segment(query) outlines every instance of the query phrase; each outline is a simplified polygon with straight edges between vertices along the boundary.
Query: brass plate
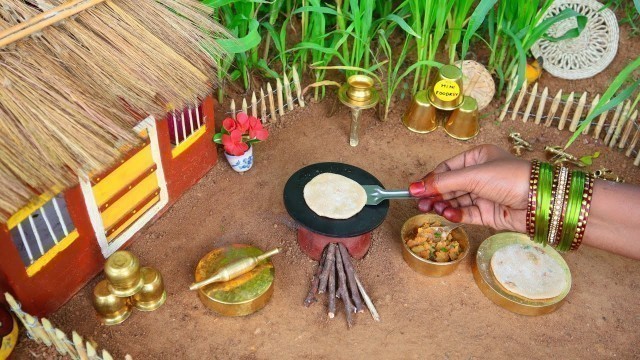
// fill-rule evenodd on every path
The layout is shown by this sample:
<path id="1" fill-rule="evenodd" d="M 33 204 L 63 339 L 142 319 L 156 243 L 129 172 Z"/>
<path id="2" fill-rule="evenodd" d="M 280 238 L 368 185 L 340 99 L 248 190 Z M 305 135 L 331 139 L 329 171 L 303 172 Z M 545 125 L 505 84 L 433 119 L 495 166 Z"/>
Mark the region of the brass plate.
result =
<path id="1" fill-rule="evenodd" d="M 567 282 L 567 287 L 561 294 L 554 298 L 538 300 L 534 300 L 515 295 L 504 289 L 497 281 L 493 275 L 490 266 L 490 262 L 493 255 L 497 250 L 503 247 L 514 244 L 523 244 L 543 248 L 542 245 L 535 243 L 529 239 L 528 235 L 512 232 L 507 232 L 494 235 L 486 239 L 480 246 L 476 255 L 476 260 L 473 267 L 474 278 L 478 286 L 485 296 L 498 305 L 508 310 L 519 314 L 533 316 L 546 314 L 554 311 L 561 306 L 571 287 L 571 274 L 568 266 L 560 254 L 552 248 L 548 246 L 544 247 L 545 252 L 549 254 L 563 268 Z"/>
<path id="2" fill-rule="evenodd" d="M 218 314 L 229 316 L 241 316 L 248 315 L 257 311 L 264 307 L 272 295 L 275 271 L 272 262 L 268 259 L 263 261 L 251 271 L 227 282 L 215 283 L 205 286 L 197 291 L 202 303 Z M 195 281 L 198 282 L 208 278 L 224 266 L 235 260 L 246 257 L 262 255 L 263 251 L 250 245 L 236 244 L 213 250 L 201 259 L 195 271 Z"/>

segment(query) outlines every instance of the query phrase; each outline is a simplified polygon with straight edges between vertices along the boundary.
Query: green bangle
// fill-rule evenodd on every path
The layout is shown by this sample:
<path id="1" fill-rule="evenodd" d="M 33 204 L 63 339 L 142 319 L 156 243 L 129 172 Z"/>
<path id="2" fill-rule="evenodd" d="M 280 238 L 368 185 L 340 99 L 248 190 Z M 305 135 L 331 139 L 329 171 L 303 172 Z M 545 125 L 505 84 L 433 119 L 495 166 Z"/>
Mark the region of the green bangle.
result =
<path id="1" fill-rule="evenodd" d="M 567 207 L 562 232 L 561 240 L 557 247 L 557 250 L 562 251 L 566 251 L 570 250 L 577 229 L 582 202 L 582 195 L 585 188 L 586 174 L 583 172 L 575 169 L 572 173 L 572 178 L 567 203 Z"/>
<path id="2" fill-rule="evenodd" d="M 552 196 L 553 174 L 554 173 L 553 168 L 549 163 L 542 163 L 540 164 L 538 185 L 536 197 L 537 204 L 535 214 L 535 232 L 534 241 L 538 243 L 547 244 L 549 229 L 550 211 Z"/>

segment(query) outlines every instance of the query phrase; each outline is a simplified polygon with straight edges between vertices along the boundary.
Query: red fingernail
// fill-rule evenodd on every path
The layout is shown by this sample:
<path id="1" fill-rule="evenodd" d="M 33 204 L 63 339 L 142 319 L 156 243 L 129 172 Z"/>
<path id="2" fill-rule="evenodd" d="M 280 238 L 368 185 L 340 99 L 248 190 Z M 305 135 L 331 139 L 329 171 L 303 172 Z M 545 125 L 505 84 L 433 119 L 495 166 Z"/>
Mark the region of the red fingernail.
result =
<path id="1" fill-rule="evenodd" d="M 446 208 L 443 212 L 443 216 L 448 220 L 455 223 L 458 223 L 462 221 L 462 212 L 460 209 L 454 208 Z"/>
<path id="2" fill-rule="evenodd" d="M 424 184 L 422 181 L 418 181 L 413 183 L 409 185 L 409 191 L 412 196 L 418 196 L 424 193 L 426 189 Z"/>
<path id="3" fill-rule="evenodd" d="M 447 201 L 443 201 L 439 202 L 436 202 L 433 207 L 434 207 L 435 212 L 440 215 L 444 214 L 443 213 L 446 208 L 450 207 L 450 203 Z"/>
<path id="4" fill-rule="evenodd" d="M 418 204 L 418 207 L 421 212 L 427 212 L 431 211 L 432 207 L 432 200 L 430 199 L 421 199 Z"/>

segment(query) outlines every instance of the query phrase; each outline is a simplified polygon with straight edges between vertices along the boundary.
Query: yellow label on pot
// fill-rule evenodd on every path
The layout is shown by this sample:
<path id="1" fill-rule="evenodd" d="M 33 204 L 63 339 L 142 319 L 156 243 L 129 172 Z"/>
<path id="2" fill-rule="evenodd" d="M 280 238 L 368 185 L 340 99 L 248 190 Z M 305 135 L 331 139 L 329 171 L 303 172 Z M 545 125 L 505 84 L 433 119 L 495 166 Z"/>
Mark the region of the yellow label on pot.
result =
<path id="1" fill-rule="evenodd" d="M 441 80 L 436 83 L 433 90 L 436 97 L 442 101 L 452 101 L 458 98 L 460 94 L 460 89 L 458 84 L 454 81 L 445 79 L 446 80 Z"/>

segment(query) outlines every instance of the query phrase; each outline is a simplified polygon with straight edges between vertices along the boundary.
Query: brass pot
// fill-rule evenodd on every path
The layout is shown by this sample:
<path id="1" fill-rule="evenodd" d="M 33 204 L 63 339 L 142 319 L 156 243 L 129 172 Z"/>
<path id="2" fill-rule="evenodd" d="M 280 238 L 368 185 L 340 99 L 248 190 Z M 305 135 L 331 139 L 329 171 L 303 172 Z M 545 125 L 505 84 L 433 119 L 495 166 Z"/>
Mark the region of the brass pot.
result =
<path id="1" fill-rule="evenodd" d="M 427 222 L 439 221 L 445 227 L 453 224 L 440 216 L 433 214 L 421 214 L 408 219 L 404 224 L 401 230 L 401 237 L 403 258 L 408 265 L 415 271 L 424 275 L 435 277 L 439 277 L 447 275 L 453 272 L 469 253 L 469 241 L 467 233 L 461 227 L 454 229 L 451 233 L 454 240 L 458 241 L 462 249 L 462 251 L 456 260 L 448 262 L 441 263 L 425 259 L 414 253 L 410 249 L 406 244 L 405 239 L 410 234 L 418 227 Z"/>
<path id="2" fill-rule="evenodd" d="M 444 129 L 447 134 L 452 137 L 461 140 L 467 140 L 475 137 L 478 133 L 480 128 L 478 118 L 478 108 L 476 100 L 470 96 L 465 96 L 463 102 L 460 107 L 453 111 L 444 125 Z"/>
<path id="3" fill-rule="evenodd" d="M 127 251 L 118 251 L 109 257 L 104 267 L 104 271 L 108 281 L 108 286 L 111 293 L 119 297 L 129 297 L 135 294 L 142 289 L 144 283 L 140 273 L 140 267 L 138 257 Z"/>
<path id="4" fill-rule="evenodd" d="M 119 324 L 126 320 L 131 315 L 131 308 L 127 298 L 120 297 L 116 296 L 110 292 L 107 280 L 102 280 L 95 286 L 93 293 L 93 305 L 102 323 L 106 325 L 114 325 Z"/>
<path id="5" fill-rule="evenodd" d="M 445 65 L 439 69 L 436 80 L 431 87 L 429 91 L 429 99 L 432 105 L 439 109 L 448 111 L 456 109 L 463 102 L 463 79 L 461 69 L 453 65 Z"/>
<path id="6" fill-rule="evenodd" d="M 161 274 L 156 269 L 149 267 L 142 267 L 140 271 L 144 284 L 142 288 L 139 292 L 132 296 L 131 300 L 134 307 L 139 310 L 144 311 L 152 311 L 157 309 L 165 303 L 166 299 L 166 293 Z"/>
<path id="7" fill-rule="evenodd" d="M 352 75 L 346 80 L 349 86 L 347 90 L 347 97 L 348 97 L 355 102 L 360 103 L 365 103 L 369 101 L 372 97 L 372 91 L 374 83 L 373 79 L 371 77 L 364 75 Z"/>
<path id="8" fill-rule="evenodd" d="M 438 123 L 436 109 L 428 100 L 428 91 L 424 90 L 416 93 L 409 108 L 402 118 L 403 124 L 411 131 L 419 133 L 428 133 L 438 128 Z"/>

